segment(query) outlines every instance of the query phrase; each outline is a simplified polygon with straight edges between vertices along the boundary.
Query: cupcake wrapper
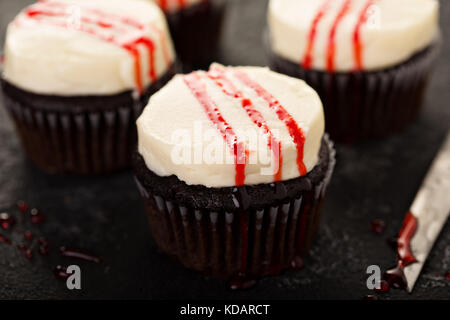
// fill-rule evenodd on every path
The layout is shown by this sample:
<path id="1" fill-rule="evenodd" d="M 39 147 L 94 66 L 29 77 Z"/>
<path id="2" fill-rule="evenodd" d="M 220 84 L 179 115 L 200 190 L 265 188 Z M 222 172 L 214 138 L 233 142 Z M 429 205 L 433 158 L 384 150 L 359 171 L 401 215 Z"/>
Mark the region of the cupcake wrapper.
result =
<path id="1" fill-rule="evenodd" d="M 335 142 L 350 143 L 375 138 L 386 137 L 403 130 L 417 118 L 424 100 L 424 96 L 433 65 L 439 51 L 439 41 L 406 62 L 392 68 L 373 72 L 331 73 L 320 71 L 303 69 L 300 65 L 286 60 L 270 52 L 270 65 L 273 70 L 304 80 L 317 91 L 323 101 L 326 118 L 327 131 Z"/>
<path id="2" fill-rule="evenodd" d="M 181 206 L 175 202 L 151 193 L 135 178 L 139 190 L 143 198 L 152 234 L 160 249 L 180 262 L 187 267 L 220 278 L 229 279 L 235 276 L 256 277 L 278 274 L 282 270 L 287 269 L 295 258 L 304 255 L 310 246 L 318 227 L 321 211 L 327 188 L 335 166 L 335 152 L 332 142 L 326 137 L 326 141 L 330 150 L 329 168 L 324 178 L 319 184 L 313 186 L 311 191 L 303 193 L 283 204 L 267 207 L 261 210 L 249 210 L 237 212 L 214 212 L 206 210 L 194 210 Z"/>
<path id="3" fill-rule="evenodd" d="M 3 92 L 4 103 L 14 123 L 27 155 L 38 167 L 49 173 L 59 173 L 87 175 L 92 174 L 102 174 L 131 166 L 131 156 L 137 140 L 135 121 L 142 111 L 151 94 L 155 92 L 170 78 L 174 71 L 172 69 L 163 78 L 148 89 L 144 97 L 137 99 L 129 99 L 134 101 L 124 105 L 116 105 L 111 108 L 81 107 L 77 106 L 76 102 L 59 108 L 48 106 L 46 108 L 33 106 L 28 103 L 24 103 L 8 95 L 7 91 Z"/>
<path id="4" fill-rule="evenodd" d="M 217 50 L 220 39 L 226 5 L 226 0 L 207 0 L 193 6 L 174 12 L 167 13 L 166 15 L 177 53 L 183 65 L 183 71 L 186 72 L 201 68 L 207 68 L 212 61 Z"/>

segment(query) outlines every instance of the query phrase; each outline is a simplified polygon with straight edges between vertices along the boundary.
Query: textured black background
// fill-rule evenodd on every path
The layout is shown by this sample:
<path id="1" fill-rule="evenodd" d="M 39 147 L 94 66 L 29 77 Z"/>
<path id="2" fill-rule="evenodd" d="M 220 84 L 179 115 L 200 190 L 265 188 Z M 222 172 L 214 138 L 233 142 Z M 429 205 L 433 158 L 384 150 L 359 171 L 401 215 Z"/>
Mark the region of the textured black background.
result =
<path id="1" fill-rule="evenodd" d="M 102 177 L 90 178 L 51 176 L 42 173 L 26 160 L 4 108 L 0 108 L 0 211 L 8 211 L 20 216 L 13 208 L 16 199 L 24 199 L 45 211 L 48 221 L 39 228 L 28 226 L 26 222 L 17 224 L 14 233 L 5 233 L 17 241 L 22 237 L 17 231 L 28 228 L 49 238 L 51 253 L 49 257 L 42 257 L 37 253 L 31 262 L 17 248 L 0 243 L 0 298 L 141 298 L 164 299 L 184 298 L 241 299 L 359 299 L 370 293 L 365 284 L 367 266 L 375 263 L 386 269 L 394 263 L 395 255 L 385 243 L 385 238 L 395 235 L 423 178 L 449 127 L 450 119 L 450 89 L 450 47 L 446 42 L 427 98 L 425 111 L 417 122 L 406 132 L 387 140 L 368 143 L 354 147 L 338 146 L 338 163 L 330 189 L 318 237 L 306 261 L 306 268 L 299 273 L 287 273 L 279 277 L 263 279 L 252 290 L 237 292 L 229 291 L 224 283 L 187 270 L 158 252 L 149 232 L 142 205 L 131 175 L 128 171 Z M 265 22 L 266 0 L 230 0 L 225 36 L 222 41 L 220 62 L 235 65 L 263 65 L 267 63 L 261 38 Z M 412 294 L 401 291 L 380 295 L 380 299 L 450 299 L 450 282 L 443 277 L 450 268 L 450 225 L 447 223 Z M 75 292 L 66 289 L 65 284 L 55 277 L 50 270 L 58 263 L 79 263 L 82 269 L 82 290 Z M 106 260 L 101 264 L 82 263 L 58 256 L 57 249 L 61 244 L 84 248 L 103 256 Z M 29 0 L 0 0 L 0 39 L 3 43 L 7 23 Z M 450 31 L 450 3 L 441 0 L 443 36 L 446 41 Z M 384 218 L 387 223 L 387 231 L 381 237 L 370 230 L 370 222 L 375 218 Z"/>

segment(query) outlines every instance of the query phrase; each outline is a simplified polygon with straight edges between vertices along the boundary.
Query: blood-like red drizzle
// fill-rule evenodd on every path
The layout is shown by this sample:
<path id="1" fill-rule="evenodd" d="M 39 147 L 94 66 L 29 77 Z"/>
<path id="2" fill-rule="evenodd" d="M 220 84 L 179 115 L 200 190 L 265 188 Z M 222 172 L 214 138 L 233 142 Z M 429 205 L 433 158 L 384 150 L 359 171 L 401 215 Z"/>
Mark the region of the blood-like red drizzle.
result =
<path id="1" fill-rule="evenodd" d="M 290 135 L 293 139 L 297 149 L 297 164 L 300 175 L 305 175 L 307 172 L 306 168 L 303 162 L 304 147 L 305 141 L 305 137 L 301 129 L 293 118 L 281 104 L 271 94 L 260 85 L 249 77 L 246 73 L 238 70 L 233 70 L 233 75 L 240 80 L 244 84 L 252 89 L 269 104 L 269 107 L 274 110 L 280 120 L 284 122 L 289 131 Z"/>
<path id="2" fill-rule="evenodd" d="M 106 13 L 96 9 L 85 9 L 90 13 L 96 16 L 96 18 L 80 17 L 80 21 L 86 24 L 92 24 L 103 29 L 112 29 L 124 34 L 139 31 L 138 37 L 131 40 L 120 40 L 111 35 L 109 36 L 102 35 L 95 30 L 84 25 L 79 26 L 79 30 L 89 34 L 95 36 L 103 41 L 112 43 L 128 51 L 133 58 L 134 62 L 135 83 L 138 90 L 141 94 L 143 91 L 143 83 L 141 73 L 140 53 L 137 45 L 144 45 L 148 51 L 149 59 L 149 77 L 154 82 L 157 78 L 155 67 L 155 46 L 152 40 L 141 33 L 146 29 L 144 25 L 130 18 L 118 16 Z M 43 1 L 26 9 L 25 13 L 29 18 L 39 22 L 44 22 L 40 16 L 55 17 L 64 17 L 70 14 L 65 10 L 55 10 L 54 7 L 61 8 L 67 8 L 65 4 L 56 2 L 51 2 Z M 160 29 L 155 26 L 150 26 L 151 29 L 158 33 L 162 44 L 164 57 L 168 65 L 170 64 L 170 59 L 166 42 Z M 53 21 L 44 21 L 54 25 L 67 28 L 66 24 Z M 126 25 L 128 29 L 121 28 L 118 22 Z"/>
<path id="3" fill-rule="evenodd" d="M 306 52 L 302 64 L 303 68 L 307 70 L 310 69 L 313 62 L 313 55 L 312 55 L 314 47 L 316 37 L 317 33 L 317 28 L 319 23 L 325 15 L 329 7 L 331 0 L 326 0 L 322 5 L 314 18 L 309 32 L 308 41 L 306 48 Z"/>
<path id="4" fill-rule="evenodd" d="M 349 12 L 351 5 L 352 1 L 350 0 L 346 0 L 342 6 L 339 12 L 332 25 L 329 35 L 327 53 L 327 68 L 328 72 L 333 72 L 335 71 L 334 62 L 336 50 L 335 36 L 340 23 L 348 12 Z"/>
<path id="5" fill-rule="evenodd" d="M 368 18 L 368 12 L 371 6 L 374 4 L 375 0 L 368 0 L 360 15 L 356 26 L 353 35 L 354 56 L 355 58 L 355 67 L 356 71 L 359 71 L 363 69 L 363 65 L 362 56 L 363 46 L 361 40 L 361 29 L 363 25 L 367 22 Z"/>
<path id="6" fill-rule="evenodd" d="M 92 262 L 99 263 L 102 261 L 102 258 L 93 255 L 79 250 L 66 248 L 67 247 L 60 247 L 60 254 L 65 257 L 70 257 Z"/>
<path id="7" fill-rule="evenodd" d="M 194 72 L 183 77 L 185 83 L 192 93 L 203 107 L 212 123 L 213 123 L 222 135 L 222 136 L 234 154 L 236 171 L 235 182 L 237 186 L 243 186 L 245 182 L 245 171 L 248 155 L 248 151 L 247 151 L 244 143 L 238 141 L 238 139 L 234 131 L 221 114 L 217 106 L 207 93 L 205 84 L 201 80 L 199 74 Z"/>
<path id="8" fill-rule="evenodd" d="M 408 212 L 403 223 L 401 230 L 398 237 L 397 244 L 397 252 L 399 263 L 402 267 L 405 267 L 417 261 L 417 260 L 412 253 L 410 245 L 411 240 L 417 228 L 418 222 L 415 216 L 410 212 Z"/>
<path id="9" fill-rule="evenodd" d="M 384 276 L 389 285 L 393 285 L 394 287 L 403 288 L 407 286 L 407 281 L 404 272 L 404 268 L 418 261 L 414 256 L 411 250 L 411 240 L 415 233 L 417 228 L 418 224 L 417 218 L 409 211 L 403 222 L 402 227 L 398 236 L 397 243 L 397 265 L 393 268 L 385 272 Z"/>
<path id="10" fill-rule="evenodd" d="M 236 98 L 241 100 L 241 105 L 247 113 L 251 120 L 259 127 L 263 129 L 265 133 L 269 135 L 268 144 L 269 149 L 271 150 L 279 169 L 274 173 L 274 181 L 282 181 L 282 147 L 281 142 L 278 141 L 271 131 L 263 116 L 254 106 L 251 100 L 245 97 L 242 92 L 237 89 L 225 74 L 225 69 L 218 67 L 212 67 L 208 74 L 208 75 L 217 85 L 221 87 L 223 92 L 229 96 Z"/>

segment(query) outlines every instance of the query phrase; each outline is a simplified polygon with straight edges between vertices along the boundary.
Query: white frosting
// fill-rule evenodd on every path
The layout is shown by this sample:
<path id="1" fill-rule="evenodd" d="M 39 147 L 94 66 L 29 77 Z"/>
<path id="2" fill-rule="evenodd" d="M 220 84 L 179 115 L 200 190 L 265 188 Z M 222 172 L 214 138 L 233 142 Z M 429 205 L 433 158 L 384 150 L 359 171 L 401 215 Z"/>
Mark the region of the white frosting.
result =
<path id="1" fill-rule="evenodd" d="M 206 1 L 204 0 L 149 0 L 158 4 L 163 10 L 167 12 L 171 12 L 183 9 L 190 6 Z"/>
<path id="2" fill-rule="evenodd" d="M 437 0 L 374 0 L 372 6 L 366 11 L 368 19 L 360 29 L 360 36 L 362 47 L 362 64 L 364 70 L 374 70 L 389 67 L 402 62 L 430 44 L 438 34 L 439 4 Z M 269 5 L 268 20 L 270 30 L 272 50 L 278 55 L 293 62 L 302 63 L 306 55 L 311 27 L 317 14 L 327 0 L 271 0 Z M 338 25 L 335 36 L 336 49 L 334 61 L 336 71 L 354 71 L 356 66 L 354 48 L 354 32 L 362 13 L 369 0 L 350 0 L 350 8 Z M 326 12 L 317 24 L 317 30 L 312 53 L 312 63 L 311 68 L 319 70 L 327 70 L 328 45 L 330 30 L 343 5 L 348 0 L 330 0 Z"/>
<path id="3" fill-rule="evenodd" d="M 186 76 L 177 75 L 162 89 L 151 97 L 149 103 L 137 121 L 138 135 L 138 148 L 149 169 L 161 176 L 175 175 L 181 180 L 191 185 L 203 185 L 209 187 L 218 187 L 235 186 L 235 178 L 236 168 L 234 163 L 209 163 L 193 160 L 197 150 L 206 151 L 211 142 L 207 143 L 195 137 L 201 137 L 207 133 L 219 144 L 225 140 L 208 116 L 204 109 L 185 82 Z M 245 98 L 250 99 L 254 107 L 263 117 L 274 137 L 282 144 L 282 180 L 300 177 L 297 161 L 297 147 L 285 123 L 279 119 L 276 113 L 262 97 L 258 95 L 254 89 L 246 85 L 235 75 L 234 71 L 241 71 L 271 94 L 286 110 L 302 130 L 305 137 L 303 162 L 308 172 L 317 164 L 319 151 L 324 130 L 324 119 L 322 103 L 316 92 L 303 81 L 273 72 L 266 68 L 256 67 L 228 67 L 224 70 L 226 76 Z M 194 73 L 206 87 L 207 94 L 218 108 L 223 117 L 237 134 L 238 139 L 243 139 L 241 132 L 258 132 L 257 127 L 242 106 L 242 99 L 227 95 L 204 71 Z M 250 185 L 274 182 L 274 170 L 263 173 L 262 169 L 266 169 L 270 166 L 259 157 L 245 167 L 245 184 Z M 191 153 L 193 161 L 180 163 L 173 158 L 174 149 L 181 146 Z M 266 140 L 255 148 L 248 145 L 250 155 L 255 155 L 262 151 L 270 156 L 271 152 Z M 173 137 L 176 132 L 184 137 L 180 140 Z M 225 68 L 215 64 L 211 68 Z M 227 152 L 231 154 L 230 148 L 226 148 Z"/>
<path id="4" fill-rule="evenodd" d="M 40 2 L 24 9 L 8 27 L 5 46 L 4 78 L 19 87 L 29 91 L 41 94 L 68 95 L 113 94 L 137 88 L 135 60 L 132 54 L 120 45 L 140 37 L 150 39 L 154 45 L 154 69 L 156 78 L 164 74 L 175 59 L 175 54 L 164 15 L 158 6 L 143 0 L 49 0 Z M 149 73 L 150 68 L 149 49 L 140 43 L 137 47 L 139 54 L 140 70 L 143 89 L 154 81 Z M 52 12 L 60 12 L 58 17 L 41 14 L 31 18 L 24 12 L 35 8 L 42 9 Z M 141 25 L 142 30 L 122 21 L 125 17 Z M 106 27 L 91 22 L 100 20 L 114 25 L 114 27 Z M 101 38 L 112 36 L 118 41 L 113 43 Z M 88 34 L 87 29 L 95 31 L 96 35 Z"/>

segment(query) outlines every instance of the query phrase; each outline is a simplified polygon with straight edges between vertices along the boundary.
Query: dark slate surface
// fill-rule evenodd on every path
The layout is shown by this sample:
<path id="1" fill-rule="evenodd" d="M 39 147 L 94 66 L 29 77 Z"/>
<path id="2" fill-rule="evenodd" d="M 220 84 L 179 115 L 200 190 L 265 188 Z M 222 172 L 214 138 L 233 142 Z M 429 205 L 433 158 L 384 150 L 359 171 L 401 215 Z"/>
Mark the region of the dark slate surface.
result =
<path id="1" fill-rule="evenodd" d="M 248 299 L 359 299 L 370 293 L 365 286 L 365 268 L 371 264 L 378 264 L 383 268 L 391 267 L 396 256 L 385 243 L 385 238 L 395 235 L 408 208 L 433 158 L 443 140 L 450 123 L 450 89 L 450 47 L 446 42 L 426 102 L 426 109 L 420 118 L 407 132 L 384 141 L 373 142 L 354 147 L 339 146 L 337 167 L 330 189 L 318 238 L 306 260 L 306 268 L 299 273 L 287 273 L 279 277 L 264 279 L 252 290 L 237 292 L 229 291 L 223 282 L 208 278 L 184 268 L 158 252 L 149 232 L 142 205 L 129 171 L 103 177 L 87 178 L 52 176 L 42 173 L 27 161 L 4 109 L 0 107 L 0 211 L 8 211 L 20 216 L 13 208 L 16 200 L 25 199 L 33 206 L 38 206 L 46 213 L 47 222 L 40 227 L 30 226 L 26 220 L 17 224 L 13 233 L 5 232 L 10 237 L 20 241 L 20 229 L 26 229 L 49 237 L 51 253 L 49 257 L 43 257 L 38 254 L 29 262 L 17 248 L 0 243 L 0 298 L 27 299 L 46 298 L 136 298 L 169 299 L 177 298 Z M 229 13 L 220 61 L 227 64 L 266 65 L 266 60 L 260 36 L 265 24 L 265 0 L 230 0 Z M 450 299 L 450 281 L 444 279 L 444 274 L 450 270 L 450 225 L 447 223 L 428 261 L 412 295 L 396 290 L 380 296 L 381 299 Z M 80 264 L 82 271 L 82 290 L 77 292 L 66 290 L 65 283 L 54 277 L 51 270 L 58 263 L 69 264 L 74 262 Z M 87 249 L 104 257 L 105 261 L 101 264 L 83 263 L 58 256 L 57 249 L 61 244 Z M 28 1 L 13 1 L 1 0 L 0 5 L 0 39 L 2 44 L 7 23 Z M 450 3 L 442 1 L 442 23 L 445 40 L 450 32 Z M 381 236 L 370 231 L 370 222 L 375 218 L 383 218 L 387 223 L 387 231 Z"/>

